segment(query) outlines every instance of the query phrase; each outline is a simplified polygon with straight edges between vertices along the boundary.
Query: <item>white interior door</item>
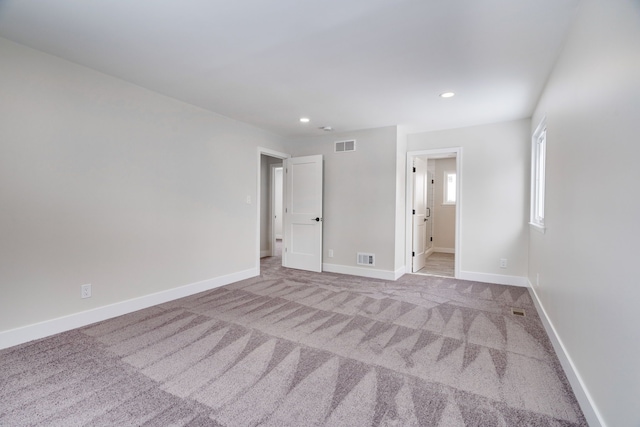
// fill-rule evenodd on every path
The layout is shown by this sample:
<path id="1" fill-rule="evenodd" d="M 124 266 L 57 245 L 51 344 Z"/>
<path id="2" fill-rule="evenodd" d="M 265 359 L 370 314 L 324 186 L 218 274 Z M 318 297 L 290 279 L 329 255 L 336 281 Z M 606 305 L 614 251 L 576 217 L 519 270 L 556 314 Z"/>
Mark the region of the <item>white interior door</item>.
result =
<path id="1" fill-rule="evenodd" d="M 427 185 L 427 163 L 423 160 L 419 158 L 414 158 L 413 214 L 413 243 L 412 272 L 416 272 L 425 267 L 426 238 L 427 232 L 426 226 L 427 224 L 427 199 L 426 195 Z"/>
<path id="2" fill-rule="evenodd" d="M 433 172 L 429 168 L 429 163 L 427 163 L 428 171 L 427 169 L 426 186 L 426 203 L 427 209 L 426 217 L 425 252 L 426 250 L 425 259 L 432 252 L 433 240 L 433 226 L 434 222 L 433 219 L 435 195 L 434 186 L 434 176 Z"/>
<path id="3" fill-rule="evenodd" d="M 285 188 L 284 197 L 285 201 L 284 228 L 283 267 L 286 267 L 318 272 L 322 271 L 322 225 L 323 159 L 321 155 L 291 158 L 284 161 L 284 176 Z"/>

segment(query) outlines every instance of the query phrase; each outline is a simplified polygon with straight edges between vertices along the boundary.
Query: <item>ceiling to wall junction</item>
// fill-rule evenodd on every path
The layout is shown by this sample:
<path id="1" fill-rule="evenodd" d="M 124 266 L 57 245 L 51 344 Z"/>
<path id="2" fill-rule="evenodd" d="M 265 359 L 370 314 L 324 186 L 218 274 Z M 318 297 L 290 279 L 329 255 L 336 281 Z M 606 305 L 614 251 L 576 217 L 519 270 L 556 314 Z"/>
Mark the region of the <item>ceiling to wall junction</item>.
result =
<path id="1" fill-rule="evenodd" d="M 0 32 L 1 36 L 206 109 L 285 136 L 303 136 L 321 133 L 320 126 L 331 126 L 336 132 L 401 124 L 411 131 L 446 129 L 529 117 L 562 45 L 563 38 L 579 0 L 447 0 L 351 0 L 347 1 L 251 0 L 226 1 L 216 0 L 137 0 L 87 1 L 71 0 L 5 0 L 0 2 Z M 457 96 L 443 100 L 438 94 L 454 91 Z M 310 118 L 310 123 L 299 123 L 302 116 Z"/>

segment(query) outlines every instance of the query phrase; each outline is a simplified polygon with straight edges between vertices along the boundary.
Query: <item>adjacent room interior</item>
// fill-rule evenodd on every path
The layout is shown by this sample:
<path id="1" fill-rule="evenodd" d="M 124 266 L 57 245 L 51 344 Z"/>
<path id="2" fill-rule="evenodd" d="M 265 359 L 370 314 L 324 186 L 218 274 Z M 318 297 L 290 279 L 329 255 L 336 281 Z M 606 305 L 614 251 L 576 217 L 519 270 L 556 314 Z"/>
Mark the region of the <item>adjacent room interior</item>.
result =
<path id="1" fill-rule="evenodd" d="M 448 277 L 455 277 L 456 229 L 457 182 L 457 161 L 456 151 L 413 157 L 412 175 L 412 234 L 407 237 L 412 239 L 412 273 L 421 274 Z"/>
<path id="2" fill-rule="evenodd" d="M 635 0 L 452 1 L 255 2 L 53 2 L 6 0 L 0 3 L 0 401 L 0 425 L 489 425 L 640 426 L 640 338 L 635 244 L 640 207 L 637 135 L 640 130 L 640 4 Z"/>

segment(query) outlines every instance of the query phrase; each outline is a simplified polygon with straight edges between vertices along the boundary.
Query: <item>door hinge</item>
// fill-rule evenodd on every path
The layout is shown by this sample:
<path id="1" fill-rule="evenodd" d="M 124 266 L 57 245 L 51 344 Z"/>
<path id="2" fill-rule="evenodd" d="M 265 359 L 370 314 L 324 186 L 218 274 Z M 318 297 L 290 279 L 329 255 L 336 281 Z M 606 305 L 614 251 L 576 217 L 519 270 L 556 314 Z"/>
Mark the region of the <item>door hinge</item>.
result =
<path id="1" fill-rule="evenodd" d="M 430 241 L 433 241 L 433 237 L 430 237 Z"/>
<path id="2" fill-rule="evenodd" d="M 432 178 L 431 183 L 434 184 L 434 180 Z"/>
<path id="3" fill-rule="evenodd" d="M 415 209 L 413 209 L 412 214 L 415 215 L 416 213 Z"/>
<path id="4" fill-rule="evenodd" d="M 412 257 L 415 257 L 415 252 L 412 252 Z"/>
<path id="5" fill-rule="evenodd" d="M 413 172 L 415 173 L 416 172 L 416 168 L 414 166 L 413 168 Z"/>

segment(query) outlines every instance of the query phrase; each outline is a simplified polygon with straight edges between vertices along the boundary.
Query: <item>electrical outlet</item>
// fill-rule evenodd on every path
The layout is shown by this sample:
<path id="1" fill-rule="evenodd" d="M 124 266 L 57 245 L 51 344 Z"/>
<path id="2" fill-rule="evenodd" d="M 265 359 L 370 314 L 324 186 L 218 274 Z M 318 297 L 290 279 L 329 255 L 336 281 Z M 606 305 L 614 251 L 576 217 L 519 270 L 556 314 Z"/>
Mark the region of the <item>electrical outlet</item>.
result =
<path id="1" fill-rule="evenodd" d="M 81 286 L 81 298 L 90 298 L 92 293 L 91 288 L 91 284 L 86 284 Z"/>
<path id="2" fill-rule="evenodd" d="M 501 259 L 500 260 L 500 268 L 505 269 L 507 268 L 507 259 L 503 258 Z"/>
<path id="3" fill-rule="evenodd" d="M 334 256 L 334 254 L 333 249 L 329 249 L 328 252 L 328 256 L 329 258 L 333 258 Z"/>

